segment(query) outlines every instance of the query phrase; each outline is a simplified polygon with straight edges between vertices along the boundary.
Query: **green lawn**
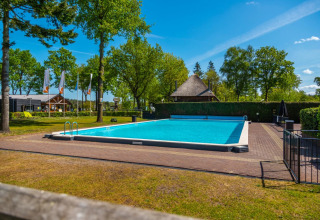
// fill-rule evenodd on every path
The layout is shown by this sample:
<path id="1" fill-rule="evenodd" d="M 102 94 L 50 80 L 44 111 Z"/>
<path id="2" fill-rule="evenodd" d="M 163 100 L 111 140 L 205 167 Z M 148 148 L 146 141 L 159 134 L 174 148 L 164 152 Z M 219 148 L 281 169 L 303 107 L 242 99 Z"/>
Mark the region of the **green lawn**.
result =
<path id="1" fill-rule="evenodd" d="M 49 132 L 60 131 L 64 129 L 64 123 L 69 120 L 71 123 L 75 121 L 79 123 L 79 128 L 99 126 L 110 124 L 115 124 L 114 122 L 110 122 L 110 118 L 117 118 L 118 123 L 124 123 L 131 122 L 131 117 L 115 117 L 107 116 L 103 117 L 104 121 L 103 123 L 96 123 L 96 116 L 85 116 L 81 117 L 64 117 L 66 118 L 60 117 L 43 118 L 25 119 L 16 119 L 10 121 L 10 127 L 11 133 L 2 135 L 15 135 L 32 133 Z M 139 122 L 142 120 L 138 118 Z"/>
<path id="2" fill-rule="evenodd" d="M 125 164 L 72 158 L 15 152 L 5 151 L 0 151 L 0 182 L 55 192 L 68 194 L 76 196 L 122 204 L 182 215 L 211 219 L 319 219 L 320 201 L 320 186 L 302 184 L 298 185 L 291 182 L 275 181 L 266 181 L 267 188 L 261 187 L 261 180 L 239 177 L 220 175 L 201 172 L 186 171 Z"/>

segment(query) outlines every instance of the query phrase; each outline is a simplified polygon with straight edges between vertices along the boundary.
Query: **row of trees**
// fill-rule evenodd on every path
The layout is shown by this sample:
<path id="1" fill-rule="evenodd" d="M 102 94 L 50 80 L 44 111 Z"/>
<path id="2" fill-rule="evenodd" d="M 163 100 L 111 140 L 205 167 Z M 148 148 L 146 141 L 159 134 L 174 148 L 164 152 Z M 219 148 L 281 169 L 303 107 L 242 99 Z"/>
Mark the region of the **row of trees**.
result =
<path id="1" fill-rule="evenodd" d="M 246 50 L 239 47 L 232 47 L 228 49 L 225 55 L 223 64 L 220 69 L 221 75 L 217 74 L 212 62 L 209 63 L 208 71 L 205 74 L 201 69 L 200 64 L 196 63 L 193 71 L 206 81 L 211 80 L 213 91 L 221 101 L 259 101 L 263 100 L 268 101 L 279 101 L 283 99 L 287 101 L 315 101 L 317 97 L 309 96 L 303 91 L 298 90 L 301 80 L 294 72 L 293 62 L 286 60 L 287 53 L 282 50 L 278 50 L 273 47 L 262 47 L 256 51 L 250 45 Z"/>
<path id="2" fill-rule="evenodd" d="M 75 25 L 81 29 L 86 36 L 99 44 L 99 63 L 98 86 L 97 90 L 98 96 L 98 114 L 97 121 L 102 123 L 102 101 L 104 76 L 105 56 L 105 49 L 109 42 L 113 40 L 115 36 L 122 36 L 126 38 L 143 35 L 150 32 L 149 27 L 141 16 L 141 0 L 135 0 L 67 0 L 63 1 L 55 0 L 27 1 L 21 0 L 2 0 L 0 3 L 0 14 L 3 26 L 2 59 L 2 72 L 1 76 L 2 90 L 2 99 L 1 130 L 4 132 L 9 132 L 9 94 L 10 90 L 9 83 L 9 49 L 14 44 L 10 40 L 10 33 L 19 30 L 24 32 L 27 37 L 33 37 L 38 38 L 41 43 L 48 47 L 59 40 L 62 45 L 73 43 L 78 34 L 72 29 L 64 30 L 71 24 Z"/>
<path id="3" fill-rule="evenodd" d="M 175 80 L 180 85 L 188 78 L 188 71 L 182 59 L 171 54 L 163 52 L 159 45 L 152 47 L 145 38 L 136 37 L 129 40 L 118 48 L 112 47 L 104 59 L 105 72 L 104 76 L 103 91 L 110 91 L 116 96 L 121 98 L 121 102 L 128 108 L 132 107 L 131 103 L 132 98 L 137 104 L 138 108 L 141 108 L 141 100 L 150 103 L 162 100 L 169 101 L 171 93 L 175 90 Z M 42 93 L 42 87 L 44 74 L 44 70 L 50 68 L 51 87 L 58 87 L 62 71 L 66 70 L 65 86 L 69 91 L 75 91 L 78 76 L 79 78 L 79 87 L 86 101 L 87 90 L 89 83 L 90 74 L 92 74 L 92 90 L 98 92 L 99 66 L 99 56 L 96 55 L 87 60 L 86 64 L 77 65 L 75 56 L 68 50 L 62 47 L 58 50 L 53 51 L 49 50 L 49 56 L 44 62 L 43 66 L 36 60 L 28 50 L 12 49 L 9 50 L 9 57 L 10 71 L 9 78 L 11 94 L 29 94 L 31 91 L 37 93 Z"/>

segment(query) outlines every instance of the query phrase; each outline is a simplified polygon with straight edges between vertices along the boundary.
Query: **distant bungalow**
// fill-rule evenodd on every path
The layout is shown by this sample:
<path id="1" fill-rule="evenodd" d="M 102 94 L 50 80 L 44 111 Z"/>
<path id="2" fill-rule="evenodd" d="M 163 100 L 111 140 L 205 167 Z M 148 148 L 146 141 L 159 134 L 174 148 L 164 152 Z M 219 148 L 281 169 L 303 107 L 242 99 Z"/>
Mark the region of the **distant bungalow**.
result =
<path id="1" fill-rule="evenodd" d="M 45 95 L 40 94 L 38 95 L 9 95 L 9 106 L 10 112 L 36 111 L 37 112 L 44 111 L 48 112 L 49 102 L 50 99 L 50 107 L 51 111 L 62 111 L 65 104 L 66 107 L 67 112 L 68 111 L 70 110 L 72 105 L 68 99 L 64 99 L 64 97 L 59 94 L 49 94 L 51 95 L 43 94 Z M 0 113 L 1 111 L 1 106 L 0 108 Z M 1 96 L 0 99 L 1 101 Z"/>
<path id="2" fill-rule="evenodd" d="M 197 74 L 194 74 L 188 78 L 179 88 L 176 88 L 176 91 L 171 94 L 171 97 L 173 97 L 175 102 L 204 102 L 219 101 L 219 100 L 213 93 L 210 89 L 210 85 L 207 87 L 203 81 L 201 80 Z"/>

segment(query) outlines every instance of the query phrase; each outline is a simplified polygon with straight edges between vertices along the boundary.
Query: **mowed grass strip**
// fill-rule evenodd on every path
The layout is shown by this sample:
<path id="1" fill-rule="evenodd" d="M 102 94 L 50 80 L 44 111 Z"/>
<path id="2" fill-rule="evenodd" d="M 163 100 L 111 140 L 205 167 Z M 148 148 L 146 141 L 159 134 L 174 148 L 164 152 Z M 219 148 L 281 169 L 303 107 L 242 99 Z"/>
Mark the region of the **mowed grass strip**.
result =
<path id="1" fill-rule="evenodd" d="M 84 116 L 82 117 L 50 117 L 52 118 L 45 117 L 41 118 L 21 119 L 10 120 L 10 128 L 11 132 L 7 134 L 0 134 L 1 136 L 14 135 L 18 135 L 34 133 L 39 133 L 59 131 L 64 130 L 64 123 L 67 121 L 72 122 L 76 121 L 79 125 L 79 129 L 89 127 L 101 126 L 106 125 L 114 124 L 127 123 L 132 121 L 132 117 L 125 117 L 105 116 L 103 117 L 104 123 L 96 123 L 97 116 Z M 116 118 L 118 122 L 110 122 L 111 118 Z M 143 121 L 143 119 L 138 118 L 138 121 Z M 67 127 L 69 130 L 69 125 Z"/>
<path id="2" fill-rule="evenodd" d="M 280 218 L 289 219 L 318 219 L 320 207 L 320 186 L 302 184 L 298 185 L 291 182 L 273 181 L 266 181 L 267 188 L 262 188 L 260 179 L 255 179 L 198 172 L 117 163 L 35 154 L 6 151 L 0 151 L 0 182 L 59 193 L 65 193 L 71 195 L 121 204 L 156 210 L 164 212 L 209 219 L 276 219 Z"/>

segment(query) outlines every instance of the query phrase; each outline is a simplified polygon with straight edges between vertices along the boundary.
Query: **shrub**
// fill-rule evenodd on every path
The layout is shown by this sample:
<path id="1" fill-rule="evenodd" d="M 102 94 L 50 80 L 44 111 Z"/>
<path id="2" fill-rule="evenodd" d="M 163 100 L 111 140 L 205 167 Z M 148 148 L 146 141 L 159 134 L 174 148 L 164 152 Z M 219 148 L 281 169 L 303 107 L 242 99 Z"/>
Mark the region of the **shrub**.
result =
<path id="1" fill-rule="evenodd" d="M 117 122 L 117 119 L 115 118 L 111 118 L 110 122 Z"/>
<path id="2" fill-rule="evenodd" d="M 257 121 L 258 119 L 256 113 L 259 113 L 259 120 L 263 122 L 272 122 L 272 118 L 273 114 L 277 114 L 280 106 L 280 102 L 201 102 L 195 103 L 190 102 L 186 103 L 160 103 L 155 105 L 156 112 L 156 118 L 168 118 L 172 115 L 205 115 L 228 116 L 239 116 L 248 115 L 248 120 Z M 296 103 L 286 103 L 287 108 L 290 119 L 296 122 L 300 122 L 300 118 L 299 113 L 301 109 L 309 108 L 314 107 L 318 107 L 320 104 L 319 102 L 302 102 Z"/>
<path id="3" fill-rule="evenodd" d="M 301 125 L 303 130 L 317 130 L 319 129 L 320 121 L 320 109 L 319 107 L 317 108 L 312 108 L 302 109 L 300 112 Z"/>

